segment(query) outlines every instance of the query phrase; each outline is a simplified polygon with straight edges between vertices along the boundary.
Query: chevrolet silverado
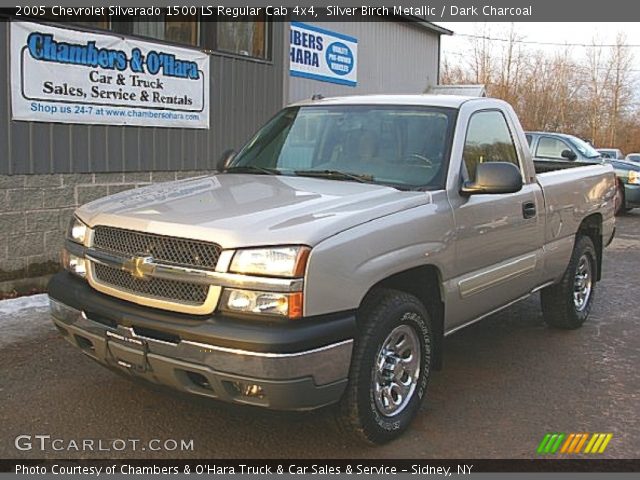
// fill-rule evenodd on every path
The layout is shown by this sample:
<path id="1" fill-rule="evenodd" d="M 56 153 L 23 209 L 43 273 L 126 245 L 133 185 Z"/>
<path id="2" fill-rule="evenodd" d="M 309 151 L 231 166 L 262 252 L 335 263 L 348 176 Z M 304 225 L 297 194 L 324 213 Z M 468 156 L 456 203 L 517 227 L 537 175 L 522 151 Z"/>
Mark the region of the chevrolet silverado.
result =
<path id="1" fill-rule="evenodd" d="M 545 322 L 551 327 L 575 330 L 588 319 L 601 271 L 603 248 L 613 239 L 615 179 L 612 167 L 600 164 L 537 174 L 520 124 L 510 105 L 496 99 L 417 95 L 373 96 L 311 100 L 284 108 L 215 174 L 122 192 L 79 207 L 71 221 L 63 255 L 64 271 L 52 277 L 48 290 L 53 320 L 63 336 L 90 358 L 121 373 L 203 397 L 279 410 L 310 410 L 333 404 L 341 427 L 369 443 L 384 443 L 404 432 L 419 409 L 433 371 L 441 367 L 446 336 L 540 291 Z"/>

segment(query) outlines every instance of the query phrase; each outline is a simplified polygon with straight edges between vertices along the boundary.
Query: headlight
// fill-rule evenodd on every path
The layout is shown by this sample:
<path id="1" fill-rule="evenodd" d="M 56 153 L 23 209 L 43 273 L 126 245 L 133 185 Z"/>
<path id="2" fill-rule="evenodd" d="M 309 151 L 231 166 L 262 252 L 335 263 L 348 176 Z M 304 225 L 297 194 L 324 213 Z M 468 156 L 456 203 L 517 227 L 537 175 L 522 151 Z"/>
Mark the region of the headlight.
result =
<path id="1" fill-rule="evenodd" d="M 75 243 L 84 244 L 88 231 L 88 227 L 76 217 L 73 216 L 69 224 L 67 234 L 67 238 Z"/>
<path id="2" fill-rule="evenodd" d="M 636 171 L 629 171 L 628 179 L 628 183 L 631 184 L 640 184 L 640 172 Z"/>
<path id="3" fill-rule="evenodd" d="M 64 269 L 82 278 L 86 278 L 86 262 L 84 258 L 78 256 L 68 252 L 66 249 L 63 249 L 62 254 L 62 262 Z"/>
<path id="4" fill-rule="evenodd" d="M 255 291 L 234 289 L 225 289 L 222 295 L 221 306 L 223 310 L 240 313 L 248 313 L 267 314 L 286 317 L 293 319 L 302 317 L 302 292 L 288 293 L 280 293 Z"/>
<path id="5" fill-rule="evenodd" d="M 303 277 L 310 248 L 302 246 L 291 246 L 289 247 L 259 248 L 253 249 L 242 249 L 237 251 L 234 256 L 229 270 L 234 273 L 261 275 L 277 277 Z"/>

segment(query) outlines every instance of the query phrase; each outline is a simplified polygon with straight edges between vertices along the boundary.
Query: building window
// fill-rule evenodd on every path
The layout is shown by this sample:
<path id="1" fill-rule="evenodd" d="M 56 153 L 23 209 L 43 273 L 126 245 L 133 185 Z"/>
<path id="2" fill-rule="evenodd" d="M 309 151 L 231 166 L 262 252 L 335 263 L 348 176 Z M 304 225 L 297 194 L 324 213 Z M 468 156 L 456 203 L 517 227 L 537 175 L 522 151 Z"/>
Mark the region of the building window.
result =
<path id="1" fill-rule="evenodd" d="M 150 38 L 169 42 L 194 46 L 200 46 L 198 22 L 197 16 L 184 15 L 167 17 L 164 15 L 154 17 L 138 17 L 131 21 L 126 22 L 118 21 L 113 22 L 112 29 L 117 32 L 142 37 Z"/>
<path id="2" fill-rule="evenodd" d="M 68 20 L 76 24 L 89 28 L 93 28 L 106 30 L 109 29 L 110 24 L 108 15 L 98 17 L 76 17 L 72 20 Z M 89 20 L 84 20 L 86 18 Z"/>
<path id="3" fill-rule="evenodd" d="M 168 16 L 164 14 L 156 16 L 147 16 L 125 17 L 104 15 L 99 16 L 59 17 L 51 15 L 45 19 L 59 22 L 61 20 L 84 27 L 111 31 L 116 33 L 157 40 L 243 56 L 266 60 L 270 59 L 270 24 L 266 19 L 266 15 L 253 16 L 242 21 L 218 21 L 197 15 L 174 15 Z"/>
<path id="4" fill-rule="evenodd" d="M 268 25 L 263 16 L 257 16 L 254 21 L 232 22 L 216 22 L 216 49 L 220 51 L 257 58 L 268 59 L 268 48 L 267 35 Z"/>

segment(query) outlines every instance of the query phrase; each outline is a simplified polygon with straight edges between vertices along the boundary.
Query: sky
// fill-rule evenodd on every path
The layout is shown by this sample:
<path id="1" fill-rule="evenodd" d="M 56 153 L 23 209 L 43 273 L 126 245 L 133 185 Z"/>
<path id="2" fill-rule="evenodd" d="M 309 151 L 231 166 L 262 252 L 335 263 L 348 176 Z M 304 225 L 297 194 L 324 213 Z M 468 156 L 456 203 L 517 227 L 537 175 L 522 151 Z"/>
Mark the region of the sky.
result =
<path id="1" fill-rule="evenodd" d="M 518 34 L 522 36 L 524 41 L 540 42 L 590 44 L 595 37 L 596 43 L 605 44 L 615 43 L 616 36 L 620 31 L 627 35 L 627 44 L 637 45 L 631 49 L 634 54 L 634 68 L 640 72 L 640 23 L 593 23 L 549 22 L 517 22 L 516 27 Z M 452 63 L 468 49 L 469 39 L 459 34 L 479 34 L 482 30 L 482 24 L 473 22 L 438 22 L 437 24 L 454 32 L 454 36 L 442 36 L 442 55 L 444 60 L 449 53 L 449 59 Z M 486 22 L 491 37 L 500 38 L 507 38 L 511 23 Z M 552 54 L 565 48 L 561 46 L 539 45 L 524 45 L 528 48 L 539 50 Z M 576 46 L 570 48 L 572 57 L 578 61 L 584 60 L 586 53 L 585 48 Z M 495 44 L 500 45 L 500 41 Z"/>

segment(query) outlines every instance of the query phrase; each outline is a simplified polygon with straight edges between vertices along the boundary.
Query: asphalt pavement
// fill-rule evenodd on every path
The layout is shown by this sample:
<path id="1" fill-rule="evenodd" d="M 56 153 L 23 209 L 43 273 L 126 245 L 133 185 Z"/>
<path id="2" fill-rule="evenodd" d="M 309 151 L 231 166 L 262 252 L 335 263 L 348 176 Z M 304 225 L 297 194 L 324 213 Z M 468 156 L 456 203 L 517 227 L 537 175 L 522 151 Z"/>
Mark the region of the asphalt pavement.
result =
<path id="1" fill-rule="evenodd" d="M 597 458 L 640 458 L 640 315 L 638 311 L 640 260 L 640 212 L 633 211 L 619 218 L 616 240 L 605 252 L 603 281 L 597 285 L 595 306 L 587 323 L 577 331 L 550 330 L 543 322 L 537 295 L 446 338 L 444 370 L 434 373 L 424 406 L 406 435 L 391 444 L 375 448 L 350 443 L 335 428 L 331 409 L 305 414 L 284 414 L 195 400 L 136 384 L 99 366 L 63 340 L 48 319 L 45 296 L 0 302 L 0 458 L 287 458 L 537 458 L 536 448 L 547 432 L 609 432 L 614 435 L 605 452 Z M 80 446 L 88 440 L 93 442 L 93 450 Z"/>

